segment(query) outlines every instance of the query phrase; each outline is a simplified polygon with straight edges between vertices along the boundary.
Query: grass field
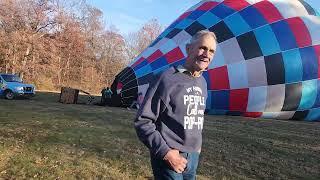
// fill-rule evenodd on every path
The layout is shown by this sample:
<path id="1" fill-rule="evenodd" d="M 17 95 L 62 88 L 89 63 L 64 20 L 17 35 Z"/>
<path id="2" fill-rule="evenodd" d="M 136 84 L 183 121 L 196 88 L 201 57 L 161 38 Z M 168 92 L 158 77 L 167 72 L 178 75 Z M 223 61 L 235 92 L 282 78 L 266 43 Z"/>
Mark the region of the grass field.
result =
<path id="1" fill-rule="evenodd" d="M 0 99 L 0 179 L 147 179 L 151 179 L 152 175 L 149 163 L 149 156 L 146 148 L 138 141 L 133 126 L 134 112 L 126 109 L 88 105 L 71 105 L 61 104 L 57 102 L 59 94 L 51 93 L 39 93 L 32 100 L 15 100 L 11 101 Z M 198 172 L 198 179 L 320 179 L 320 122 L 313 123 L 309 122 L 251 119 L 239 117 L 207 116 L 205 121 L 203 151 L 201 155 L 200 166 Z"/>

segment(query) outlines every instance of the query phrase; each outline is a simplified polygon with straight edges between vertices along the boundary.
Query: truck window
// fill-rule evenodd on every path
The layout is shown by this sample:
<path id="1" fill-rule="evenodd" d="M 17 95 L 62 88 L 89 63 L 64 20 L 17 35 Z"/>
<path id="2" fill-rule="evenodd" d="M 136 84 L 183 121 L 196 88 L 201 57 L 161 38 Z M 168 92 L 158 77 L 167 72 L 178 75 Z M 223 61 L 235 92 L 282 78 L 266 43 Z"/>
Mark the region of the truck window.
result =
<path id="1" fill-rule="evenodd" d="M 20 82 L 21 83 L 22 82 L 21 78 L 15 75 L 2 75 L 3 79 L 7 82 Z"/>

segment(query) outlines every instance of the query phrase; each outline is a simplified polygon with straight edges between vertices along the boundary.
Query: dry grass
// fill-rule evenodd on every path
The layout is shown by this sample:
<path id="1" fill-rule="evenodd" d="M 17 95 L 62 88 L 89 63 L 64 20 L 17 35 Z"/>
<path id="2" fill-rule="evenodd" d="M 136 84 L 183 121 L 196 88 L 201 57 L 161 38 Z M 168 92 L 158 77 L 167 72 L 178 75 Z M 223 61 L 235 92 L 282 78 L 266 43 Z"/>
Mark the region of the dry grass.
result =
<path id="1" fill-rule="evenodd" d="M 120 108 L 105 107 L 84 105 L 67 105 L 58 103 L 58 94 L 52 93 L 40 93 L 31 100 L 20 100 L 8 101 L 0 98 L 0 179 L 148 179 L 152 176 L 150 168 L 147 150 L 137 139 L 133 127 L 133 120 L 135 112 Z M 320 179 L 320 123 L 251 119 L 237 117 L 207 116 L 204 132 L 204 141 L 199 170 L 199 179 Z"/>

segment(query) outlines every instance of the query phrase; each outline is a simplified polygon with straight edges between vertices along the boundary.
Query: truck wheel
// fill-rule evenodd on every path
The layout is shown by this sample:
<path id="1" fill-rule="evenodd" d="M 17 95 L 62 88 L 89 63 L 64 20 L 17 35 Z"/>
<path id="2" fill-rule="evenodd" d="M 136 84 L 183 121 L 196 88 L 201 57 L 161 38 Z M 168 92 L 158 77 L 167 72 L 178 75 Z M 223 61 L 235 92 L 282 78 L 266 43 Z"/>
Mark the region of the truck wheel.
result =
<path id="1" fill-rule="evenodd" d="M 5 98 L 9 100 L 10 100 L 14 99 L 14 95 L 12 91 L 9 90 L 5 92 Z"/>

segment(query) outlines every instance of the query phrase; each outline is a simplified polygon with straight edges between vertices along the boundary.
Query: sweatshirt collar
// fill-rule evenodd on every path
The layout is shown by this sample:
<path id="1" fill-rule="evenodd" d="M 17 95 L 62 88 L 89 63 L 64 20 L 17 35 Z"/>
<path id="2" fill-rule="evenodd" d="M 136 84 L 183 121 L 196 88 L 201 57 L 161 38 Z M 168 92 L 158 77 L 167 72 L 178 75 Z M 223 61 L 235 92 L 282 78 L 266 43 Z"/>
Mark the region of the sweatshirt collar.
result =
<path id="1" fill-rule="evenodd" d="M 178 65 L 178 67 L 176 68 L 178 71 L 178 72 L 186 74 L 190 76 L 192 76 L 191 72 L 186 69 L 183 65 Z M 196 77 L 199 77 L 201 76 L 201 74 L 198 76 Z"/>

